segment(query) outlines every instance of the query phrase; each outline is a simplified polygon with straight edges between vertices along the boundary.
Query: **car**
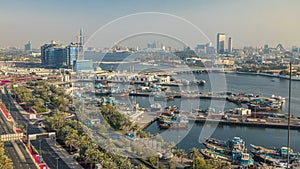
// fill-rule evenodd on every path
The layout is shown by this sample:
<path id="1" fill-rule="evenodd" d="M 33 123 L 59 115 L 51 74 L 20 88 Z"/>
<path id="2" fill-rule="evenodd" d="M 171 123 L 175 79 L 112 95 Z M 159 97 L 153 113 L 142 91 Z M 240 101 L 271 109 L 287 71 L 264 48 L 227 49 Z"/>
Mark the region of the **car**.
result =
<path id="1" fill-rule="evenodd" d="M 134 134 L 127 133 L 123 135 L 125 136 L 125 137 L 133 141 L 135 140 Z"/>
<path id="2" fill-rule="evenodd" d="M 41 123 L 38 123 L 38 127 L 40 127 L 44 128 L 45 126 L 43 122 L 39 122 Z"/>

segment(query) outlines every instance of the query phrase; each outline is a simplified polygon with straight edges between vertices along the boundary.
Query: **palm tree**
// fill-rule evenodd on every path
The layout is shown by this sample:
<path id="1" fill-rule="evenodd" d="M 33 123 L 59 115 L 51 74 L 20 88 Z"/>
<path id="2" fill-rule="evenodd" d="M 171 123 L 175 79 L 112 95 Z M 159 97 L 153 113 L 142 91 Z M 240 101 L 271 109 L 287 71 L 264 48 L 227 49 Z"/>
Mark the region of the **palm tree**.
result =
<path id="1" fill-rule="evenodd" d="M 82 135 L 84 136 L 81 136 L 78 138 L 76 144 L 75 142 L 75 146 L 79 148 L 79 154 L 81 158 L 85 153 L 85 152 L 89 146 L 91 141 L 86 135 Z"/>
<path id="2" fill-rule="evenodd" d="M 64 113 L 62 113 L 56 109 L 52 115 L 48 117 L 45 118 L 46 125 L 51 129 L 58 130 L 62 128 L 65 124 L 65 117 L 66 117 Z"/>
<path id="3" fill-rule="evenodd" d="M 193 166 L 197 169 L 199 168 L 204 169 L 212 169 L 211 165 L 206 163 L 206 162 L 203 158 L 199 157 L 197 159 L 196 157 L 193 161 Z"/>
<path id="4" fill-rule="evenodd" d="M 188 157 L 189 155 L 189 158 L 193 160 L 194 159 L 198 157 L 201 157 L 201 155 L 197 148 L 193 147 L 194 148 L 191 148 Z"/>
<path id="5" fill-rule="evenodd" d="M 199 157 L 203 157 L 202 156 L 198 150 L 197 148 L 193 147 L 192 149 L 191 147 L 189 154 L 188 153 L 189 158 L 193 160 L 193 161 L 197 158 Z M 193 169 L 195 168 L 195 164 L 193 162 L 192 166 Z"/>
<path id="6" fill-rule="evenodd" d="M 76 143 L 79 138 L 78 137 L 77 131 L 73 129 L 71 129 L 69 133 L 68 132 L 65 139 L 65 143 L 70 149 L 71 152 L 74 146 L 75 148 Z"/>
<path id="7" fill-rule="evenodd" d="M 1 168 L 6 169 L 13 169 L 13 167 L 11 159 L 5 155 L 0 155 L 0 168 L 3 169 Z"/>
<path id="8" fill-rule="evenodd" d="M 176 145 L 174 142 L 169 142 L 171 143 L 167 142 L 165 144 L 166 149 L 170 151 L 171 153 L 173 149 Z"/>
<path id="9" fill-rule="evenodd" d="M 4 154 L 4 145 L 2 141 L 0 141 L 0 154 Z"/>
<path id="10" fill-rule="evenodd" d="M 133 166 L 130 161 L 127 157 L 120 157 L 116 160 L 117 162 L 117 166 L 118 164 L 119 168 L 125 169 L 129 169 L 133 168 Z"/>
<path id="11" fill-rule="evenodd" d="M 98 149 L 98 148 L 97 144 L 93 143 L 92 142 L 91 146 L 89 146 L 85 152 L 85 161 L 86 163 L 90 163 L 90 168 L 92 169 L 93 163 L 95 163 L 96 162 L 98 158 L 100 158 L 101 153 L 100 152 Z"/>
<path id="12" fill-rule="evenodd" d="M 135 123 L 132 123 L 130 127 L 130 131 L 132 131 L 134 133 L 139 130 L 139 125 Z"/>
<path id="13" fill-rule="evenodd" d="M 111 160 L 107 160 L 105 163 L 104 167 L 108 169 L 114 169 L 118 167 L 116 163 Z"/>
<path id="14" fill-rule="evenodd" d="M 183 162 L 183 158 L 186 157 L 187 154 L 186 153 L 183 149 L 178 149 L 174 152 L 177 157 L 180 158 L 180 162 L 182 163 Z"/>
<path id="15" fill-rule="evenodd" d="M 123 167 L 120 168 L 126 169 L 130 169 L 134 168 L 134 167 L 133 163 L 132 165 L 129 159 L 127 159 Z"/>
<path id="16" fill-rule="evenodd" d="M 13 169 L 13 167 L 11 159 L 9 159 L 9 157 L 4 154 L 4 145 L 2 141 L 0 141 L 0 169 Z"/>
<path id="17" fill-rule="evenodd" d="M 147 167 L 141 164 L 137 166 L 137 169 L 147 169 Z"/>
<path id="18" fill-rule="evenodd" d="M 64 126 L 61 130 L 60 129 L 57 133 L 58 138 L 63 139 L 61 140 L 65 140 L 66 136 L 72 129 L 69 125 Z"/>
<path id="19" fill-rule="evenodd" d="M 215 159 L 209 159 L 208 161 L 207 159 L 207 164 L 211 166 L 211 168 L 216 169 L 229 169 L 233 167 L 228 163 L 225 163 L 217 160 Z"/>

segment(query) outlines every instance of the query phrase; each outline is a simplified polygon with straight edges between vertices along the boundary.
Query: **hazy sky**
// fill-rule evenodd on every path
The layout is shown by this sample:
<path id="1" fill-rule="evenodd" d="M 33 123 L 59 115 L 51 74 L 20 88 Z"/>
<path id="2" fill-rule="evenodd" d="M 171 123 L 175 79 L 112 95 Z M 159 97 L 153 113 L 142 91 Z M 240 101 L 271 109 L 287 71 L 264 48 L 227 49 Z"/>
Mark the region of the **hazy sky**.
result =
<path id="1" fill-rule="evenodd" d="M 40 1 L 34 0 L 4 1 L 0 0 L 0 47 L 14 46 L 21 47 L 30 39 L 35 49 L 40 46 L 53 40 L 59 40 L 64 43 L 68 43 L 75 40 L 80 28 L 84 27 L 86 40 L 94 34 L 93 38 L 90 38 L 89 45 L 99 47 L 108 46 L 115 41 L 119 41 L 135 34 L 140 34 L 144 32 L 154 32 L 169 35 L 174 38 L 183 41 L 192 46 L 198 43 L 206 42 L 210 40 L 215 46 L 216 36 L 217 32 L 225 32 L 228 37 L 232 37 L 234 44 L 233 46 L 238 48 L 244 46 L 260 46 L 267 44 L 274 46 L 280 43 L 289 48 L 293 45 L 300 46 L 300 24 L 299 20 L 300 16 L 300 0 L 179 0 L 138 0 L 113 0 L 103 2 L 99 0 L 90 1 L 74 0 L 46 0 Z M 152 13 L 129 16 L 118 20 L 103 27 L 106 24 L 118 18 L 128 15 L 142 12 L 157 12 L 168 13 L 172 15 Z M 194 28 L 189 22 L 198 27 L 205 34 L 199 35 L 194 35 L 201 33 Z M 104 28 L 95 33 L 100 27 Z M 183 18 L 190 22 L 182 20 Z"/>

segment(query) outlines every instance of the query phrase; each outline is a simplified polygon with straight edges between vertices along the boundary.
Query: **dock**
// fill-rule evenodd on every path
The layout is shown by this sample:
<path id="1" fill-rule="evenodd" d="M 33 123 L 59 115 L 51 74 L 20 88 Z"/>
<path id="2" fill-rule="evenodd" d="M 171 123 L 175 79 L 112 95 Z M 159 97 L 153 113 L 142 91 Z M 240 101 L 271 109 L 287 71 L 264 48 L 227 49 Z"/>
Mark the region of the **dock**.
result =
<path id="1" fill-rule="evenodd" d="M 272 123 L 266 122 L 268 123 L 253 122 L 249 122 L 231 121 L 222 119 L 218 120 L 214 119 L 195 119 L 189 118 L 190 123 L 191 122 L 200 123 L 219 123 L 220 125 L 237 126 L 255 127 L 268 128 L 269 128 L 288 129 L 288 125 L 284 123 Z M 295 130 L 299 130 L 300 132 L 300 125 L 292 124 L 290 125 L 290 129 Z"/>
<path id="2" fill-rule="evenodd" d="M 191 94 L 175 93 L 166 93 L 166 96 L 172 96 L 174 98 L 187 98 L 187 99 L 191 98 L 198 99 L 196 98 L 205 99 L 219 99 L 223 100 L 227 99 L 227 95 L 213 94 L 205 94 L 207 93 L 199 94 Z M 155 93 L 151 92 L 136 92 L 132 93 L 129 93 L 129 96 L 137 96 L 150 97 L 154 97 Z"/>

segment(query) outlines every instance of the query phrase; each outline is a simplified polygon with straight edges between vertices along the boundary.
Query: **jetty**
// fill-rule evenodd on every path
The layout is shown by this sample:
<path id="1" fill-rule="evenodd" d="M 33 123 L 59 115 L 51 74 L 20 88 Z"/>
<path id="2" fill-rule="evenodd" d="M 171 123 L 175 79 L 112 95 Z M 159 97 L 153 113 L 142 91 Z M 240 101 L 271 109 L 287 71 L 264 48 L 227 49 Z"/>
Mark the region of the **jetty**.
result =
<path id="1" fill-rule="evenodd" d="M 166 92 L 166 97 L 168 96 L 172 96 L 174 98 L 193 98 L 198 99 L 196 98 L 205 99 L 224 99 L 224 101 L 227 97 L 227 95 L 221 94 L 212 94 L 206 93 L 192 94 L 188 94 L 181 92 Z M 129 96 L 137 96 L 154 97 L 155 95 L 155 93 L 153 92 L 133 92 L 129 93 Z"/>
<path id="2" fill-rule="evenodd" d="M 237 126 L 255 127 L 268 128 L 289 129 L 288 128 L 288 124 L 286 123 L 274 123 L 263 121 L 252 122 L 248 121 L 236 121 L 220 119 L 197 119 L 189 118 L 189 121 L 192 122 L 205 124 L 203 123 L 217 123 L 220 125 Z M 294 123 L 296 124 L 291 124 L 290 127 L 291 130 L 299 130 L 300 132 L 300 123 L 298 124 Z"/>

